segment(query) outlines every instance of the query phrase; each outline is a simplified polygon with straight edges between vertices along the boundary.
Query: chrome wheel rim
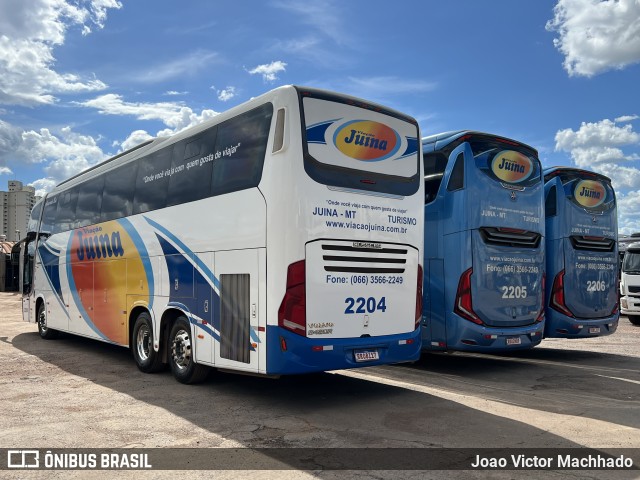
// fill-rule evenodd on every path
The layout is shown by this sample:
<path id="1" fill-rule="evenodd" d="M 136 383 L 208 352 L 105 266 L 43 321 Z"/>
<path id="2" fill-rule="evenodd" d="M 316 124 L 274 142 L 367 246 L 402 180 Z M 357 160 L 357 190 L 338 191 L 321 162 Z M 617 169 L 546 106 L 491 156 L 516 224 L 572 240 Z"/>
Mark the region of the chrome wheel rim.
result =
<path id="1" fill-rule="evenodd" d="M 151 349 L 151 333 L 148 325 L 144 324 L 138 329 L 136 340 L 136 346 L 137 354 L 140 360 L 144 361 L 148 360 L 150 355 Z"/>
<path id="2" fill-rule="evenodd" d="M 189 333 L 183 329 L 179 329 L 174 336 L 172 344 L 171 355 L 173 363 L 177 368 L 180 371 L 186 370 L 191 362 L 191 357 L 192 353 L 191 344 Z"/>
<path id="3" fill-rule="evenodd" d="M 47 332 L 47 326 L 45 310 L 43 308 L 40 313 L 38 317 L 38 326 L 40 330 L 43 334 Z"/>

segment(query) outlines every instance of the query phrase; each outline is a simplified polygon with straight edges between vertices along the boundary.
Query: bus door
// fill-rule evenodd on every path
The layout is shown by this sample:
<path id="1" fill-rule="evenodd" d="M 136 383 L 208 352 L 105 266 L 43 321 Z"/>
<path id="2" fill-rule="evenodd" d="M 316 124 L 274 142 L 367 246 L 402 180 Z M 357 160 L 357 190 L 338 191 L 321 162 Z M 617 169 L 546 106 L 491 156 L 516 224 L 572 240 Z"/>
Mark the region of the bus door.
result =
<path id="1" fill-rule="evenodd" d="M 248 249 L 218 252 L 214 253 L 214 261 L 216 276 L 219 282 L 219 310 L 213 314 L 218 316 L 219 334 L 219 348 L 214 349 L 215 367 L 227 367 L 242 370 L 258 371 L 259 365 L 259 355 L 264 347 L 266 320 L 259 298 L 259 269 L 261 255 L 259 249 Z"/>

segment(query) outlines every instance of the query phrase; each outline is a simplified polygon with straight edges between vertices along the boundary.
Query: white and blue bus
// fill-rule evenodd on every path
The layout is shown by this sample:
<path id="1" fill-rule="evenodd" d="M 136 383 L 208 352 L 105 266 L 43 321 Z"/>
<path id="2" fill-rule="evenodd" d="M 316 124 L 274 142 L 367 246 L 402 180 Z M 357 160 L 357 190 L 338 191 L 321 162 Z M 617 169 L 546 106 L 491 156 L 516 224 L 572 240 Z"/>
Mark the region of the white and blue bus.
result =
<path id="1" fill-rule="evenodd" d="M 536 150 L 520 142 L 489 134 L 470 131 L 456 131 L 422 138 L 425 174 L 425 254 L 424 305 L 422 325 L 423 350 L 492 352 L 501 350 L 530 348 L 541 342 L 544 325 L 544 239 L 542 170 Z"/>
<path id="2" fill-rule="evenodd" d="M 290 86 L 278 88 L 169 138 L 157 138 L 114 157 L 58 185 L 34 208 L 22 256 L 23 319 L 36 323 L 43 339 L 65 332 L 130 347 L 139 369 L 154 372 L 168 363 L 177 380 L 189 384 L 203 379 L 209 367 L 274 376 L 417 360 L 420 350 L 423 224 L 422 209 L 423 189 L 418 124 L 412 117 L 366 101 L 325 91 Z"/>
<path id="3" fill-rule="evenodd" d="M 617 211 L 615 194 L 608 177 L 592 172 L 570 167 L 554 167 L 544 170 L 547 255 L 547 272 L 550 280 L 547 286 L 547 299 L 545 337 L 568 338 L 581 338 L 607 335 L 616 331 L 619 316 L 618 297 Z"/>

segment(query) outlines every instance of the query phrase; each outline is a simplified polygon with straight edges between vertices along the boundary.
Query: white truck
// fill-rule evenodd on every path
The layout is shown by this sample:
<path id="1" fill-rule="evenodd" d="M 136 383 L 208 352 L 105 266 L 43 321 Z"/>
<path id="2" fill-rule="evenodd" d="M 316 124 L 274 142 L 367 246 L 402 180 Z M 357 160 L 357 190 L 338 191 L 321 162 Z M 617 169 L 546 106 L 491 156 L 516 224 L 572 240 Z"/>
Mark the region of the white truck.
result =
<path id="1" fill-rule="evenodd" d="M 629 244 L 626 248 L 622 265 L 621 274 L 620 291 L 621 297 L 620 302 L 622 315 L 626 315 L 634 325 L 640 325 L 640 242 Z"/>

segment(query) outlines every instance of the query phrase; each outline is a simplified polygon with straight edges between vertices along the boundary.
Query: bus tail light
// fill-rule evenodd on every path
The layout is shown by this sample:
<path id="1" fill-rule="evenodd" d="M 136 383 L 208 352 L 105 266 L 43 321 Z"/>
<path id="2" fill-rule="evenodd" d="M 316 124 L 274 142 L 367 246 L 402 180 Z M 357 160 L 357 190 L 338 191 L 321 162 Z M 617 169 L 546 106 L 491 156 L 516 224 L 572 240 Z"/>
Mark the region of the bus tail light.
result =
<path id="1" fill-rule="evenodd" d="M 555 277 L 551 293 L 550 304 L 551 307 L 561 313 L 567 316 L 574 318 L 573 314 L 568 308 L 565 303 L 564 288 L 564 279 L 565 271 L 561 270 Z"/>
<path id="2" fill-rule="evenodd" d="M 483 325 L 482 320 L 474 313 L 472 305 L 471 282 L 471 276 L 473 272 L 472 267 L 463 273 L 460 278 L 456 296 L 454 311 L 456 314 L 478 325 Z"/>
<path id="3" fill-rule="evenodd" d="M 278 325 L 294 333 L 301 335 L 306 336 L 306 302 L 305 279 L 305 261 L 302 260 L 289 265 L 287 272 L 286 291 L 283 299 L 278 311 Z"/>
<path id="4" fill-rule="evenodd" d="M 540 312 L 535 321 L 537 323 L 542 322 L 544 319 L 545 315 L 546 285 L 546 274 L 543 274 L 541 282 L 541 292 L 542 297 L 541 302 L 541 308 Z"/>
<path id="5" fill-rule="evenodd" d="M 422 316 L 423 300 L 423 269 L 421 265 L 418 265 L 418 274 L 417 283 L 416 300 L 415 323 L 415 330 L 419 327 Z"/>

